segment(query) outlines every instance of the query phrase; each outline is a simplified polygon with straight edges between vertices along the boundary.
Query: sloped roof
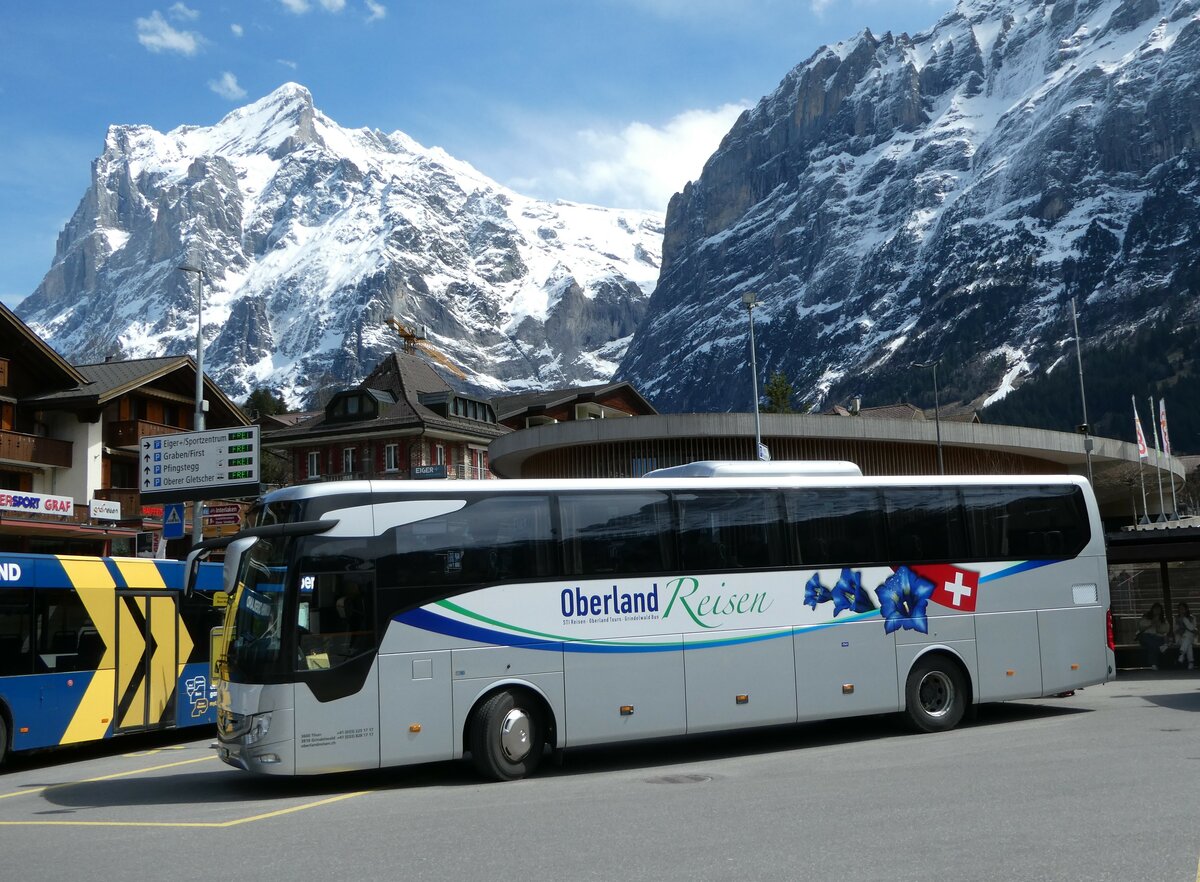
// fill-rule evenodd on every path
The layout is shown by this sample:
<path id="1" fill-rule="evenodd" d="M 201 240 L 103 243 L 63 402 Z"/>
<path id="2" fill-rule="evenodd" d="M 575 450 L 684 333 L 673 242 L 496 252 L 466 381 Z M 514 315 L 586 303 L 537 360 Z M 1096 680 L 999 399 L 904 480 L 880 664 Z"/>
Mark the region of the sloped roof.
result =
<path id="1" fill-rule="evenodd" d="M 453 389 L 430 365 L 417 355 L 401 352 L 394 352 L 379 363 L 357 388 L 366 392 L 380 402 L 378 416 L 359 420 L 344 420 L 328 421 L 325 412 L 297 425 L 270 431 L 272 442 L 294 441 L 308 437 L 326 435 L 342 435 L 369 430 L 373 433 L 410 429 L 418 431 L 429 428 L 474 435 L 489 439 L 510 432 L 506 426 L 453 416 L 442 416 L 419 401 L 421 394 L 454 393 Z M 380 392 L 387 393 L 387 397 L 376 394 Z"/>
<path id="2" fill-rule="evenodd" d="M 8 307 L 0 302 L 0 352 L 8 359 L 28 359 L 41 371 L 45 372 L 40 379 L 43 388 L 57 388 L 74 389 L 88 383 L 87 378 L 49 346 L 36 334 Z"/>
<path id="3" fill-rule="evenodd" d="M 639 415 L 654 415 L 658 413 L 650 403 L 643 398 L 631 384 L 622 381 L 609 383 L 581 386 L 495 397 L 491 399 L 491 403 L 496 412 L 498 419 L 507 419 L 534 408 L 545 410 L 566 404 L 590 401 L 617 392 L 628 395 L 641 410 Z"/>
<path id="4" fill-rule="evenodd" d="M 33 397 L 27 400 L 54 407 L 96 407 L 150 384 L 166 379 L 174 384 L 179 395 L 194 396 L 196 369 L 194 359 L 189 355 L 127 360 L 116 360 L 92 364 L 77 365 L 76 370 L 84 377 L 86 385 Z M 210 412 L 215 414 L 217 407 L 236 424 L 249 425 L 249 420 L 236 404 L 206 375 L 204 381 L 205 398 L 210 402 Z"/>
<path id="5" fill-rule="evenodd" d="M 922 409 L 910 403 L 905 402 L 895 404 L 860 408 L 857 415 L 870 418 L 915 421 L 933 421 L 935 416 L 934 408 Z M 977 410 L 969 403 L 956 402 L 940 405 L 937 410 L 937 416 L 941 421 L 962 422 L 980 422 Z M 836 404 L 823 411 L 823 415 L 833 415 L 847 417 L 856 415 L 854 412 L 842 405 Z"/>

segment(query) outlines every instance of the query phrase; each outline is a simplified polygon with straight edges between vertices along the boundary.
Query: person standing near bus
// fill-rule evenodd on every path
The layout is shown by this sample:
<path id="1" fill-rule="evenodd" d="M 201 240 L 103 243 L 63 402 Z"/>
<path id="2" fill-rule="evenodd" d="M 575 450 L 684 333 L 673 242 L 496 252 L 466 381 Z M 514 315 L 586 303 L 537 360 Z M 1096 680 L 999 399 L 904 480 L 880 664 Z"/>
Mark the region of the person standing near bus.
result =
<path id="1" fill-rule="evenodd" d="M 1137 639 L 1143 649 L 1147 665 L 1154 670 L 1158 670 L 1159 655 L 1167 649 L 1170 629 L 1165 617 L 1162 603 L 1155 602 L 1146 614 L 1140 619 L 1137 634 Z"/>
<path id="2" fill-rule="evenodd" d="M 1186 662 L 1187 670 L 1194 670 L 1194 657 L 1193 648 L 1197 634 L 1197 624 L 1195 619 L 1190 613 L 1190 609 L 1186 603 L 1181 602 L 1178 606 L 1175 621 L 1175 637 L 1180 651 L 1179 660 L 1181 664 Z"/>

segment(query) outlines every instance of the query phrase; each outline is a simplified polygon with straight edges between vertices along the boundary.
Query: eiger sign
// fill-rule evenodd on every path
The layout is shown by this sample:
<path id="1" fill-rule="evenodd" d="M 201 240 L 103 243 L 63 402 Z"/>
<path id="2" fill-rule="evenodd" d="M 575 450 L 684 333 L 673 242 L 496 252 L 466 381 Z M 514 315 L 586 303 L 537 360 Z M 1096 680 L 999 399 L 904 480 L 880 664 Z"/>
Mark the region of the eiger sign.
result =
<path id="1" fill-rule="evenodd" d="M 141 437 L 139 441 L 139 484 L 143 502 L 163 503 L 224 497 L 253 496 L 259 494 L 259 426 L 243 426 L 234 428 Z"/>

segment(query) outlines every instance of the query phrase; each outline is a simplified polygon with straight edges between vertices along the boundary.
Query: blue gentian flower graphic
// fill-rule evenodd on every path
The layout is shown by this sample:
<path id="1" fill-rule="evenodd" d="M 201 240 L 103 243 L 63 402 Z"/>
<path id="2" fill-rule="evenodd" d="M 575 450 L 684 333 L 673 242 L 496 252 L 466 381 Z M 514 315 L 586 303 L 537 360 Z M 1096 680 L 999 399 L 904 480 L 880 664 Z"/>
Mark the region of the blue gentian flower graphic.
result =
<path id="1" fill-rule="evenodd" d="M 902 566 L 875 591 L 881 605 L 880 611 L 885 620 L 885 633 L 891 633 L 902 628 L 928 633 L 927 606 L 935 587 L 932 582 L 922 578 L 907 567 Z"/>
<path id="2" fill-rule="evenodd" d="M 862 586 L 861 573 L 853 571 L 848 568 L 843 568 L 838 582 L 831 591 L 831 595 L 834 605 L 834 616 L 845 610 L 857 613 L 872 611 L 876 608 L 871 602 Z"/>
<path id="3" fill-rule="evenodd" d="M 818 604 L 826 602 L 831 599 L 831 594 L 828 588 L 821 584 L 819 577 L 819 573 L 812 576 L 805 587 L 805 591 L 804 604 L 815 610 Z"/>

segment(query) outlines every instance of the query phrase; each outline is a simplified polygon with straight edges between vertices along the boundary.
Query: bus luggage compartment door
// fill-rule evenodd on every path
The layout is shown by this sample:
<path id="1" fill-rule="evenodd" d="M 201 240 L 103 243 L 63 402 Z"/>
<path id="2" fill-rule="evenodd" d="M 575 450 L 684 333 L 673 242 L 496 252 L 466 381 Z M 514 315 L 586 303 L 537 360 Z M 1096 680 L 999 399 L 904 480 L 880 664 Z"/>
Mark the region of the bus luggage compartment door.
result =
<path id="1" fill-rule="evenodd" d="M 174 725 L 178 672 L 178 623 L 177 596 L 160 592 L 117 591 L 116 600 L 116 672 L 114 732 L 129 732 L 170 727 Z"/>
<path id="2" fill-rule="evenodd" d="M 379 656 L 380 757 L 382 766 L 450 759 L 453 743 L 453 725 L 451 691 L 451 651 L 436 651 L 383 654 Z"/>
<path id="3" fill-rule="evenodd" d="M 603 651 L 565 651 L 564 656 L 564 677 L 566 696 L 566 745 L 612 742 L 620 740 L 684 734 L 686 725 L 683 643 L 682 634 L 606 641 Z"/>
<path id="4" fill-rule="evenodd" d="M 797 718 L 797 700 L 791 631 L 721 631 L 722 642 L 717 643 L 707 634 L 685 634 L 687 732 L 693 733 L 743 727 L 795 722 Z"/>

